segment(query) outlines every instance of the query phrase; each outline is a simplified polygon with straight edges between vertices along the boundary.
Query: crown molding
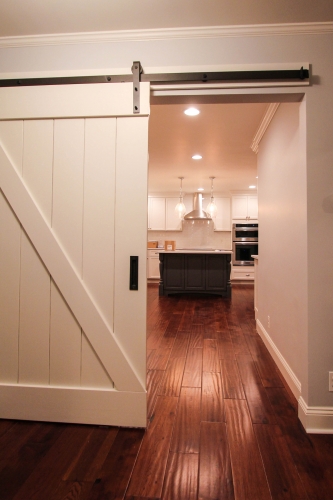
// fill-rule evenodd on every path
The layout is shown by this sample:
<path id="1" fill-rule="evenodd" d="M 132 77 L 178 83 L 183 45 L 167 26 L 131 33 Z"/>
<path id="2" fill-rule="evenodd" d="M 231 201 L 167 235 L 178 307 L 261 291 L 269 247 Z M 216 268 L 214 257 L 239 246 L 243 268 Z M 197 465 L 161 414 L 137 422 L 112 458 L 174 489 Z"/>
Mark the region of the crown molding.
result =
<path id="1" fill-rule="evenodd" d="M 280 104 L 281 103 L 270 103 L 267 108 L 266 112 L 264 116 L 254 137 L 251 147 L 252 151 L 256 153 L 257 154 L 259 150 L 259 144 L 267 129 Z"/>
<path id="2" fill-rule="evenodd" d="M 0 37 L 0 48 L 26 47 L 33 46 L 58 45 L 124 42 L 159 40 L 192 39 L 234 37 L 265 36 L 310 35 L 317 35 L 333 33 L 333 22 L 316 22 L 312 23 L 296 23 L 274 24 L 248 25 L 176 28 L 133 30 L 124 30 L 105 32 L 70 33 L 66 34 L 33 35 L 25 36 Z"/>

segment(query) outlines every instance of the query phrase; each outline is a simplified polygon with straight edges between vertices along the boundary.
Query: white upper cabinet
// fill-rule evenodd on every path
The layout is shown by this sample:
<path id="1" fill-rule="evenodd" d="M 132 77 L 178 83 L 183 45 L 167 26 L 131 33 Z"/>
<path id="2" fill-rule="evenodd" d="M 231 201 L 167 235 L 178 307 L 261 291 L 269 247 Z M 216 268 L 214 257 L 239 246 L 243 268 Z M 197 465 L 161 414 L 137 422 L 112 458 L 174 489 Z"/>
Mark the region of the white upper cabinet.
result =
<path id="1" fill-rule="evenodd" d="M 172 198 L 167 198 L 165 199 L 166 205 L 166 218 L 165 229 L 168 230 L 182 230 L 182 222 L 179 218 L 178 214 L 176 213 L 175 208 L 177 204 L 179 201 L 179 197 L 170 197 Z"/>
<path id="2" fill-rule="evenodd" d="M 166 212 L 166 206 L 164 197 L 148 197 L 148 230 L 165 230 Z"/>
<path id="3" fill-rule="evenodd" d="M 253 195 L 237 195 L 232 197 L 232 219 L 258 220 L 258 201 L 257 196 Z"/>
<path id="4" fill-rule="evenodd" d="M 231 231 L 231 219 L 230 214 L 231 216 L 230 203 L 230 198 L 226 197 L 218 197 L 214 198 L 217 209 L 217 214 L 214 220 L 214 225 L 215 231 Z"/>

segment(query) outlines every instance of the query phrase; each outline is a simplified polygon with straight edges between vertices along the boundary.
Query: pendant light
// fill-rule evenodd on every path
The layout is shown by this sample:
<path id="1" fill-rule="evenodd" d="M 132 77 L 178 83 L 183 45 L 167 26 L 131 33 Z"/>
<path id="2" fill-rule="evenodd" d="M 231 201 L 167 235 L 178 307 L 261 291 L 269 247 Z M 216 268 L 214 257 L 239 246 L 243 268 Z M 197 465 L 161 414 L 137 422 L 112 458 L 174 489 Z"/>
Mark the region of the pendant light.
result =
<path id="1" fill-rule="evenodd" d="M 178 215 L 179 219 L 183 219 L 186 212 L 186 208 L 183 201 L 182 184 L 182 180 L 185 178 L 183 177 L 179 177 L 180 181 L 180 190 L 179 201 L 176 206 L 175 209 L 175 210 Z"/>
<path id="2" fill-rule="evenodd" d="M 207 207 L 206 210 L 206 212 L 212 217 L 210 218 L 215 218 L 217 213 L 217 207 L 214 200 L 213 191 L 213 182 L 215 178 L 216 177 L 210 177 L 211 181 L 211 193 L 210 202 Z"/>

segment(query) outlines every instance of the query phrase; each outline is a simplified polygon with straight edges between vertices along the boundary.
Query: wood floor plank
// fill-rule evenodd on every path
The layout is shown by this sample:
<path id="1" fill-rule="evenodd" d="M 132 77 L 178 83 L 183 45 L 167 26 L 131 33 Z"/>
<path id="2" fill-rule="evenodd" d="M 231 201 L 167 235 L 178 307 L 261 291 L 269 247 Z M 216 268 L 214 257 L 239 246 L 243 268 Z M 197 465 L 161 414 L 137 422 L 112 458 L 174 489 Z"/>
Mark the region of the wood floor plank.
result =
<path id="1" fill-rule="evenodd" d="M 220 361 L 221 363 L 221 377 L 222 381 L 223 393 L 225 399 L 245 399 L 245 395 L 241 381 L 236 360 L 225 359 Z"/>
<path id="2" fill-rule="evenodd" d="M 198 480 L 198 470 L 199 456 L 198 454 L 176 453 L 170 453 L 169 459 L 166 472 L 165 481 L 162 494 L 162 500 L 177 500 L 175 499 L 197 500 Z"/>
<path id="3" fill-rule="evenodd" d="M 237 355 L 246 354 L 250 354 L 250 352 L 244 335 L 241 329 L 242 328 L 235 328 L 230 330 L 230 334 L 234 350 L 236 357 Z"/>
<path id="4" fill-rule="evenodd" d="M 247 399 L 252 421 L 254 423 L 268 423 L 272 424 L 276 423 L 276 417 L 260 378 L 255 363 L 250 355 L 241 355 L 237 357 L 237 363 L 246 398 Z"/>
<path id="5" fill-rule="evenodd" d="M 219 359 L 235 359 L 235 353 L 233 345 L 229 331 L 225 332 L 218 332 L 217 344 L 218 350 Z"/>
<path id="6" fill-rule="evenodd" d="M 183 377 L 186 359 L 185 357 L 183 358 L 176 358 L 170 359 L 166 370 L 165 371 L 163 379 L 161 381 L 160 386 L 158 390 L 159 395 L 169 396 L 173 396 L 178 397 L 180 393 Z"/>
<path id="7" fill-rule="evenodd" d="M 160 498 L 161 496 L 165 470 L 168 457 L 173 426 L 178 402 L 178 398 L 166 396 L 162 397 L 157 398 L 155 410 L 155 416 L 145 434 L 142 444 L 133 472 L 127 494 L 127 496 L 155 498 Z"/>
<path id="8" fill-rule="evenodd" d="M 300 478 L 284 437 L 279 426 L 275 425 L 255 425 L 254 427 L 265 469 L 272 496 L 274 500 L 304 500 L 308 499 L 304 486 Z"/>
<path id="9" fill-rule="evenodd" d="M 263 387 L 284 387 L 284 383 L 274 362 L 271 356 L 263 342 L 259 337 L 248 336 L 246 339 L 253 358 L 257 366 L 257 369 L 262 381 Z"/>
<path id="10" fill-rule="evenodd" d="M 175 338 L 177 334 L 178 328 L 181 322 L 182 318 L 182 313 L 173 313 L 170 318 L 170 320 L 164 334 L 165 337 L 171 337 Z"/>
<path id="11" fill-rule="evenodd" d="M 201 422 L 200 445 L 199 485 L 198 500 L 216 500 L 218 499 L 229 500 L 235 499 L 228 442 L 227 438 L 226 427 L 224 423 Z"/>
<path id="12" fill-rule="evenodd" d="M 171 351 L 171 349 L 165 348 L 160 348 L 156 350 L 155 350 L 153 355 L 150 356 L 147 363 L 147 368 L 150 370 L 165 370 L 167 366 Z"/>
<path id="13" fill-rule="evenodd" d="M 225 403 L 226 418 L 232 468 L 235 496 L 236 500 L 272 500 L 256 438 L 254 434 L 252 423 L 247 406 L 246 401 L 227 399 Z"/>
<path id="14" fill-rule="evenodd" d="M 179 401 L 170 450 L 173 452 L 192 453 L 199 453 L 200 422 L 201 420 L 201 392 L 200 388 L 182 388 Z"/>
<path id="15" fill-rule="evenodd" d="M 46 454 L 39 466 L 31 473 L 26 481 L 13 498 L 16 500 L 34 500 L 46 498 L 52 498 L 52 492 L 56 491 L 62 480 L 62 478 L 72 463 L 77 461 L 77 457 L 81 455 L 86 446 L 90 436 L 93 431 L 93 426 L 75 425 L 66 426 L 58 439 Z M 119 428 L 113 428 L 109 431 L 116 436 Z"/>
<path id="16" fill-rule="evenodd" d="M 64 430 L 64 427 L 60 424 L 45 424 L 26 422 L 13 422 L 13 434 L 8 432 L 8 446 L 1 446 L 5 444 L 4 440 L 0 440 L 0 498 L 7 499 L 12 499 L 32 473 L 40 464 L 48 450 L 59 438 Z"/>
<path id="17" fill-rule="evenodd" d="M 184 374 L 182 384 L 182 386 L 187 387 L 201 387 L 202 373 L 202 349 L 198 348 L 189 348 L 185 366 Z"/>
<path id="18" fill-rule="evenodd" d="M 189 349 L 190 348 L 202 348 L 203 346 L 204 331 L 204 327 L 203 324 L 192 324 L 190 335 Z"/>
<path id="19" fill-rule="evenodd" d="M 220 365 L 217 346 L 215 339 L 204 339 L 203 346 L 203 371 L 208 372 L 220 372 Z"/>
<path id="20" fill-rule="evenodd" d="M 164 371 L 160 370 L 149 370 L 147 376 L 147 419 L 149 420 L 152 416 L 159 388 L 162 380 L 164 376 Z"/>
<path id="21" fill-rule="evenodd" d="M 144 433 L 143 429 L 125 429 L 120 429 L 110 449 L 102 468 L 89 493 L 89 500 L 98 500 L 102 498 L 106 499 L 111 498 L 115 500 L 121 500 L 124 498 L 135 462 L 143 439 Z M 126 450 L 126 454 L 124 456 L 124 450 Z"/>
<path id="22" fill-rule="evenodd" d="M 110 449 L 114 442 L 119 432 L 110 432 L 110 428 L 106 426 L 91 426 L 91 432 L 88 438 L 85 442 L 83 447 L 81 447 L 80 452 L 76 457 L 69 465 L 62 477 L 63 481 L 79 482 L 86 481 L 94 482 L 95 481 Z"/>
<path id="23" fill-rule="evenodd" d="M 223 393 L 220 373 L 203 372 L 202 383 L 202 395 L 201 420 L 209 422 L 224 422 L 224 410 Z"/>
<path id="24" fill-rule="evenodd" d="M 290 395 L 286 389 L 278 388 L 267 388 L 266 390 L 278 420 L 278 425 L 280 426 L 298 472 L 308 495 L 311 500 L 331 500 L 333 497 L 333 484 L 332 471 L 326 468 L 318 457 L 316 448 L 313 444 L 310 434 L 306 433 L 297 416 L 297 410 L 294 406 Z"/>
<path id="25" fill-rule="evenodd" d="M 190 333 L 189 331 L 187 332 L 178 332 L 177 336 L 173 345 L 170 356 L 170 359 L 178 357 L 186 357 L 189 341 L 189 337 Z"/>

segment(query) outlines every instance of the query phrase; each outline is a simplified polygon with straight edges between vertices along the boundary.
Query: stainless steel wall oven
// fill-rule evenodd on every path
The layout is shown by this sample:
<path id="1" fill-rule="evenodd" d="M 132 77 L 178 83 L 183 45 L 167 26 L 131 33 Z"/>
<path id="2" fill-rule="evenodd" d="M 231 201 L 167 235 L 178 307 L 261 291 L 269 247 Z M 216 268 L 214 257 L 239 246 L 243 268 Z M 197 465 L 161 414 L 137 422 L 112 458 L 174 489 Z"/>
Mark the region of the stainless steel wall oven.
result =
<path id="1" fill-rule="evenodd" d="M 258 255 L 258 223 L 234 223 L 232 227 L 232 249 L 233 253 L 232 256 L 232 264 L 235 266 L 245 266 L 254 265 L 254 260 L 250 255 Z"/>

